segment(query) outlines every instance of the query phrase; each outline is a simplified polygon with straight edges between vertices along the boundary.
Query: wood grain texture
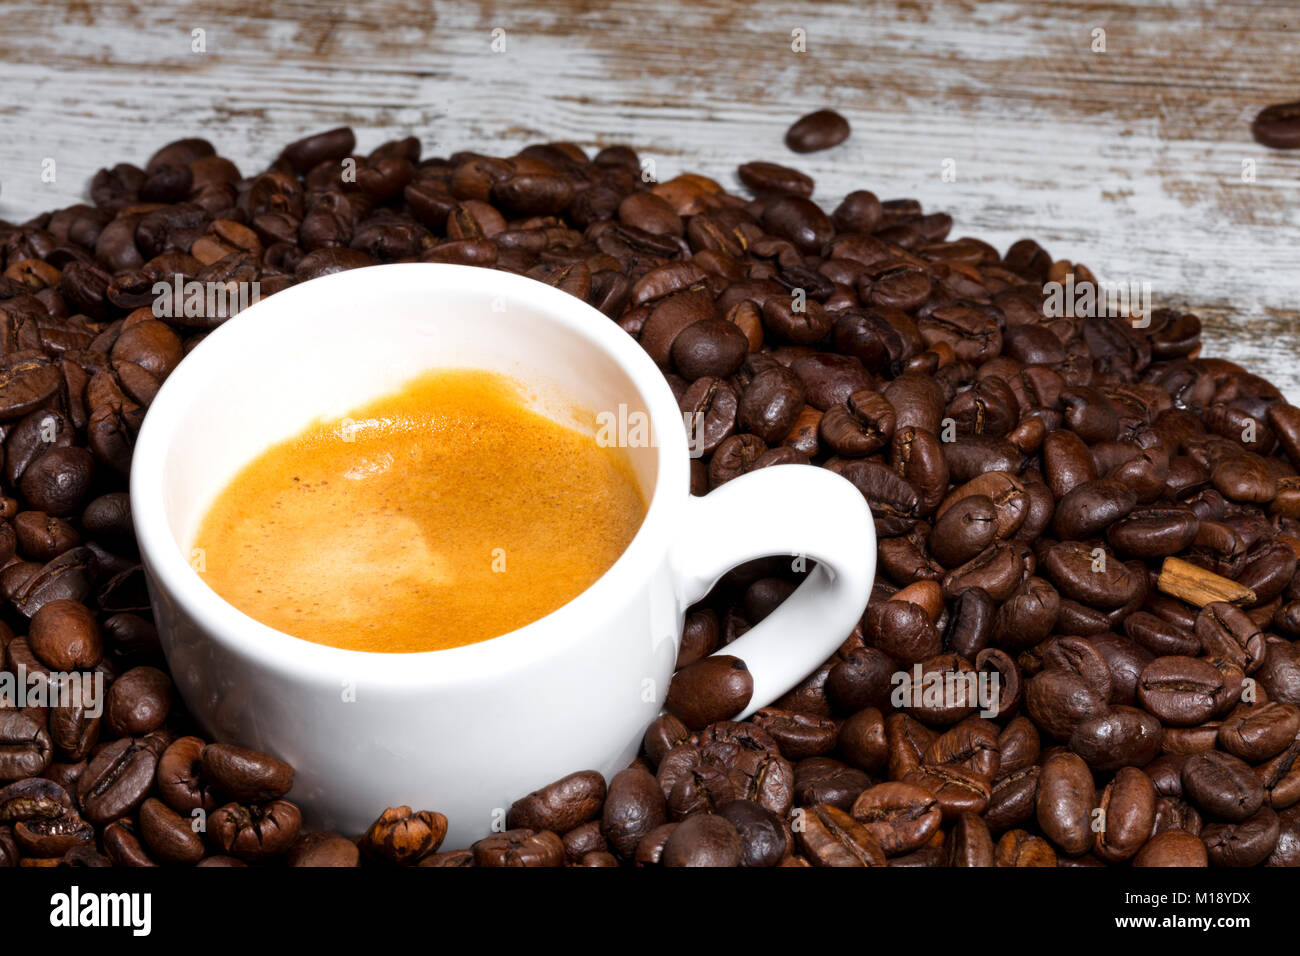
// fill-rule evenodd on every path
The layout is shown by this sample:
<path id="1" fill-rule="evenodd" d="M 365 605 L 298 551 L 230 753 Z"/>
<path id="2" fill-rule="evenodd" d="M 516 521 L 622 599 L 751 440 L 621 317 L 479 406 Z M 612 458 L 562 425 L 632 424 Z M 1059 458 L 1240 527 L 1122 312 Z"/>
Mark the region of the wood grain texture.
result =
<path id="1" fill-rule="evenodd" d="M 1227 0 L 1160 4 L 991 2 L 834 2 L 798 5 L 771 0 L 585 3 L 563 0 L 525 9 L 520 4 L 379 0 L 345 7 L 306 0 L 139 3 L 132 0 L 1 0 L 0 13 L 0 217 L 16 221 L 81 199 L 94 170 L 122 159 L 141 163 L 162 143 L 184 135 L 205 135 L 249 173 L 263 166 L 290 138 L 344 123 L 356 126 L 362 151 L 396 135 L 418 134 L 430 155 L 466 148 L 505 153 L 537 140 L 568 139 L 587 147 L 626 142 L 655 160 L 660 178 L 695 169 L 738 189 L 736 164 L 758 158 L 798 165 L 817 178 L 817 198 L 832 206 L 851 188 L 871 188 L 884 198 L 911 195 L 956 217 L 953 235 L 977 235 L 1002 248 L 1023 235 L 1035 236 L 1057 257 L 1085 262 L 1101 279 L 1151 282 L 1155 304 L 1192 308 L 1207 321 L 1206 353 L 1230 358 L 1278 382 L 1293 401 L 1300 401 L 1300 153 L 1272 152 L 1252 142 L 1248 125 L 1259 107 L 1300 97 L 1300 10 L 1294 3 Z M 802 158 L 784 149 L 782 135 L 793 118 L 822 105 L 840 109 L 854 125 L 849 142 Z M 207 53 L 190 51 L 194 29 L 206 30 Z M 41 162 L 56 160 L 56 182 L 41 182 Z M 794 29 L 806 30 L 807 52 L 790 49 Z M 493 28 L 505 30 L 505 52 L 491 52 Z M 1096 28 L 1105 30 L 1106 52 L 1091 51 Z M 942 181 L 943 160 L 955 161 L 956 182 Z M 1243 161 L 1254 162 L 1256 182 L 1242 182 Z"/>

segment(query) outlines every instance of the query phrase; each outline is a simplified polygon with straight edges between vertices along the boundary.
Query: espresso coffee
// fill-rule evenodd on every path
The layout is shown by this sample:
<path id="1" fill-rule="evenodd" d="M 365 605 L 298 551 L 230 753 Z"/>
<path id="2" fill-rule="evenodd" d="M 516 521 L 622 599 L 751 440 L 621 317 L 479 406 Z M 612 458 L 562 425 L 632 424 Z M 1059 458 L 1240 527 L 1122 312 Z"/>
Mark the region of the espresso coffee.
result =
<path id="1" fill-rule="evenodd" d="M 450 648 L 496 637 L 532 622 L 567 603 L 595 582 L 622 554 L 641 524 L 647 506 L 624 449 L 599 445 L 596 437 L 554 420 L 529 406 L 527 387 L 501 374 L 480 370 L 436 370 L 340 419 L 318 423 L 272 448 L 243 468 L 215 500 L 194 538 L 206 583 L 230 604 L 264 624 L 309 641 L 363 651 L 410 652 Z"/>

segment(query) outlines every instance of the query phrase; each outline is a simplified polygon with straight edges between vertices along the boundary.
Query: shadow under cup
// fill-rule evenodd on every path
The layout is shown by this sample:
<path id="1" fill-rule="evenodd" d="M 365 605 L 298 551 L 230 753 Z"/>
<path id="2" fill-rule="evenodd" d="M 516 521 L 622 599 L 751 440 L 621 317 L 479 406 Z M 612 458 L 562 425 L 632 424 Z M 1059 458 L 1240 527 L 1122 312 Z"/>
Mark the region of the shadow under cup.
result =
<path id="1" fill-rule="evenodd" d="M 141 432 L 132 471 L 132 504 L 159 631 L 176 682 L 192 713 L 212 737 L 269 751 L 296 766 L 293 799 L 302 805 L 309 823 L 354 835 L 392 804 L 443 811 L 452 820 L 447 847 L 488 833 L 494 811 L 565 772 L 589 767 L 610 774 L 628 763 L 659 705 L 638 699 L 625 682 L 671 675 L 682 614 L 668 576 L 653 569 L 666 548 L 667 497 L 685 499 L 688 477 L 685 433 L 669 388 L 653 365 L 617 325 L 567 294 L 524 278 L 469 267 L 413 264 L 371 267 L 304 283 L 252 306 L 210 335 L 164 384 Z M 651 420 L 659 431 L 652 443 L 626 448 L 648 507 L 642 527 L 616 564 L 574 601 L 524 628 L 478 644 L 416 654 L 376 654 L 318 645 L 281 634 L 236 611 L 203 584 L 189 543 L 216 496 L 251 459 L 319 419 L 336 418 L 400 387 L 421 373 L 441 366 L 486 369 L 509 375 L 536 393 L 530 406 L 564 423 L 577 407 L 617 428 Z M 641 645 L 631 654 L 611 636 L 622 633 Z M 593 628 L 612 637 L 593 641 Z"/>

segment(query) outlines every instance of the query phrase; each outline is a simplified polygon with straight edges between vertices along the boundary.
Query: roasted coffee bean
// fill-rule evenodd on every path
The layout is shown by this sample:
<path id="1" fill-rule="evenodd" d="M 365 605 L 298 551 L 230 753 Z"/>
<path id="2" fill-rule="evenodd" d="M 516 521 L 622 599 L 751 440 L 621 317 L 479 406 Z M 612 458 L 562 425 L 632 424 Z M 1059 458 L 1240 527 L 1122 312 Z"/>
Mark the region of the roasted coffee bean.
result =
<path id="1" fill-rule="evenodd" d="M 997 748 L 999 755 L 998 774 L 999 778 L 1030 768 L 1036 763 L 1041 751 L 1041 743 L 1038 731 L 1034 724 L 1025 717 L 1018 716 L 1012 718 L 998 736 Z"/>
<path id="2" fill-rule="evenodd" d="M 832 222 L 840 233 L 855 233 L 860 234 L 873 232 L 881 220 L 883 213 L 882 204 L 875 194 L 867 190 L 856 190 L 848 194 L 832 214 Z"/>
<path id="3" fill-rule="evenodd" d="M 982 435 L 968 435 L 943 443 L 943 452 L 949 468 L 951 481 L 960 485 L 970 482 L 982 474 L 996 472 L 1011 474 L 1020 470 L 1022 459 L 1020 450 L 1005 439 Z"/>
<path id="4" fill-rule="evenodd" d="M 1222 602 L 1213 602 L 1202 608 L 1196 619 L 1195 633 L 1200 642 L 1202 650 L 1206 655 L 1223 657 L 1233 662 L 1247 674 L 1253 673 L 1262 662 L 1265 650 L 1263 635 L 1253 621 L 1240 609 L 1233 605 Z"/>
<path id="5" fill-rule="evenodd" d="M 940 727 L 957 723 L 981 706 L 981 693 L 975 669 L 966 659 L 954 654 L 942 654 L 923 661 L 912 669 L 913 693 L 920 694 L 903 703 L 903 709 L 929 725 Z M 930 694 L 927 700 L 926 687 L 944 689 L 941 695 Z M 966 674 L 976 678 L 973 684 Z M 984 697 L 985 702 L 994 703 L 990 698 Z"/>
<path id="6" fill-rule="evenodd" d="M 1182 793 L 1181 771 L 1189 755 L 1170 754 L 1166 753 L 1158 757 L 1143 769 L 1152 779 L 1158 794 L 1164 796 L 1181 797 Z"/>
<path id="7" fill-rule="evenodd" d="M 679 402 L 694 451 L 701 454 L 711 453 L 731 435 L 735 429 L 738 401 L 735 391 L 727 383 L 715 378 L 706 376 L 695 380 L 683 395 Z"/>
<path id="8" fill-rule="evenodd" d="M 725 378 L 737 370 L 748 350 L 748 340 L 736 324 L 721 318 L 705 318 L 683 329 L 673 341 L 670 351 L 674 366 L 688 380 L 693 381 L 707 376 Z"/>
<path id="9" fill-rule="evenodd" d="M 1030 766 L 1007 773 L 995 781 L 991 791 L 988 809 L 983 817 L 993 832 L 1000 832 L 1022 824 L 1033 818 L 1036 807 L 1037 786 L 1041 768 L 1037 766 Z"/>
<path id="10" fill-rule="evenodd" d="M 1170 829 L 1155 833 L 1146 843 L 1133 861 L 1133 866 L 1139 868 L 1162 867 L 1208 867 L 1208 858 L 1205 845 L 1199 837 L 1181 829 Z"/>
<path id="11" fill-rule="evenodd" d="M 740 180 L 753 191 L 760 194 L 767 193 L 786 194 L 807 197 L 813 194 L 813 180 L 799 171 L 770 162 L 759 161 L 742 164 L 737 170 Z"/>
<path id="12" fill-rule="evenodd" d="M 1261 456 L 1249 453 L 1223 457 L 1214 466 L 1211 473 L 1211 481 L 1215 488 L 1228 499 L 1238 502 L 1267 503 L 1273 500 L 1277 492 L 1277 479 Z"/>
<path id="13" fill-rule="evenodd" d="M 1264 787 L 1269 803 L 1275 808 L 1286 808 L 1300 801 L 1300 737 L 1289 744 L 1285 750 L 1257 768 L 1256 772 Z"/>
<path id="14" fill-rule="evenodd" d="M 85 846 L 74 846 L 65 853 L 58 863 L 59 867 L 88 868 L 99 868 L 110 867 L 114 864 L 109 858 L 91 847 Z"/>
<path id="15" fill-rule="evenodd" d="M 887 707 L 892 688 L 892 675 L 897 670 L 891 658 L 885 653 L 873 647 L 856 648 L 829 669 L 825 681 L 825 693 L 838 712 L 852 712 L 867 707 Z"/>
<path id="16" fill-rule="evenodd" d="M 1048 549 L 1043 557 L 1043 565 L 1048 577 L 1063 595 L 1088 606 L 1103 609 L 1121 607 L 1140 594 L 1146 583 L 1135 571 L 1101 546 L 1092 547 L 1080 542 L 1061 542 Z"/>
<path id="17" fill-rule="evenodd" d="M 651 764 L 657 767 L 665 755 L 671 750 L 687 742 L 690 735 L 689 729 L 679 720 L 670 714 L 661 714 L 648 728 L 643 739 L 643 746 Z"/>
<path id="18" fill-rule="evenodd" d="M 737 796 L 735 785 L 727 772 L 709 761 L 701 749 L 692 745 L 684 745 L 667 753 L 659 765 L 658 780 L 666 798 L 670 819 L 677 822 L 694 812 L 710 812 Z"/>
<path id="19" fill-rule="evenodd" d="M 774 706 L 789 711 L 823 717 L 831 717 L 832 711 L 826 687 L 830 672 L 835 664 L 835 659 L 831 657 L 810 674 L 774 702 Z"/>
<path id="20" fill-rule="evenodd" d="M 941 522 L 947 511 L 971 496 L 986 496 L 995 508 L 996 531 L 995 539 L 1002 540 L 1013 536 L 1025 519 L 1028 503 L 1023 482 L 1010 473 L 989 471 L 977 476 L 956 489 L 944 500 L 935 516 Z"/>
<path id="21" fill-rule="evenodd" d="M 1212 823 L 1203 828 L 1200 835 L 1210 862 L 1213 866 L 1246 867 L 1257 866 L 1269 858 L 1277 844 L 1280 833 L 1279 817 L 1272 808 L 1265 806 L 1247 819 L 1233 823 Z"/>
<path id="22" fill-rule="evenodd" d="M 1153 833 L 1169 829 L 1182 829 L 1199 836 L 1203 824 L 1199 813 L 1194 807 L 1177 797 L 1159 796 L 1156 802 L 1156 815 Z"/>
<path id="23" fill-rule="evenodd" d="M 1077 754 L 1095 771 L 1109 771 L 1127 767 L 1143 767 L 1156 757 L 1160 750 L 1164 735 L 1159 719 L 1152 714 L 1132 707 L 1119 705 L 1098 716 L 1086 719 L 1075 725 L 1068 740 L 1070 749 Z"/>
<path id="24" fill-rule="evenodd" d="M 976 585 L 956 591 L 949 603 L 949 619 L 943 634 L 943 644 L 953 651 L 968 658 L 973 658 L 982 653 L 990 642 L 995 623 L 997 609 L 994 601 L 985 590 Z"/>
<path id="25" fill-rule="evenodd" d="M 1106 528 L 1107 541 L 1119 551 L 1130 556 L 1146 559 L 1169 556 L 1183 551 L 1194 542 L 1199 528 L 1199 520 L 1189 507 L 1173 505 L 1138 507 Z"/>
<path id="26" fill-rule="evenodd" d="M 1217 736 L 1219 746 L 1232 755 L 1253 764 L 1265 761 L 1283 751 L 1300 733 L 1300 707 L 1287 703 L 1267 702 L 1232 714 L 1220 724 Z"/>
<path id="27" fill-rule="evenodd" d="M 991 867 L 995 865 L 995 848 L 990 831 L 983 818 L 973 813 L 963 813 L 954 823 L 946 843 L 945 863 L 951 867 Z"/>
<path id="28" fill-rule="evenodd" d="M 85 501 L 93 482 L 94 458 L 90 452 L 80 447 L 54 447 L 42 454 L 26 468 L 19 483 L 22 495 L 32 508 L 57 517 L 67 516 L 77 511 Z"/>
<path id="29" fill-rule="evenodd" d="M 293 782 L 293 767 L 267 754 L 230 744 L 211 744 L 202 749 L 200 756 L 203 780 L 234 801 L 249 803 L 273 800 L 288 794 Z"/>
<path id="30" fill-rule="evenodd" d="M 508 830 L 485 838 L 473 844 L 471 850 L 475 867 L 559 867 L 564 865 L 564 848 L 560 837 L 553 832 L 523 828 Z"/>
<path id="31" fill-rule="evenodd" d="M 835 721 L 810 715 L 794 713 L 771 708 L 763 708 L 753 715 L 754 723 L 765 730 L 776 742 L 783 756 L 788 760 L 797 761 L 806 757 L 821 756 L 833 750 L 837 742 L 838 730 Z"/>
<path id="32" fill-rule="evenodd" d="M 126 736 L 144 735 L 161 726 L 170 709 L 173 698 L 173 688 L 170 678 L 162 671 L 152 667 L 136 667 L 116 679 L 109 688 L 105 710 L 106 723 L 115 734 Z"/>
<path id="33" fill-rule="evenodd" d="M 850 131 L 848 121 L 837 112 L 827 109 L 822 109 L 803 116 L 788 129 L 785 136 L 786 146 L 794 152 L 807 153 L 827 149 L 837 145 L 848 138 Z"/>
<path id="34" fill-rule="evenodd" d="M 824 412 L 836 405 L 849 403 L 855 395 L 860 397 L 854 402 L 856 412 L 879 430 L 887 430 L 892 434 L 893 410 L 874 389 L 874 379 L 859 360 L 854 357 L 827 352 L 808 352 L 804 354 L 794 354 L 789 361 L 789 367 L 803 382 L 807 403 Z"/>
<path id="35" fill-rule="evenodd" d="M 777 197 L 766 203 L 761 218 L 762 226 L 772 235 L 787 240 L 805 254 L 817 254 L 834 235 L 834 229 L 830 219 L 820 207 L 805 197 L 787 195 Z M 830 330 L 828 321 L 822 335 Z M 763 314 L 767 315 L 767 306 L 765 302 Z"/>
<path id="36" fill-rule="evenodd" d="M 28 641 L 32 651 L 46 666 L 59 671 L 89 670 L 99 663 L 103 653 L 103 645 L 99 627 L 92 612 L 79 602 L 67 600 L 53 600 L 43 605 L 33 616 L 29 626 Z"/>
<path id="37" fill-rule="evenodd" d="M 791 836 L 776 816 L 756 803 L 748 800 L 735 800 L 718 807 L 717 814 L 730 822 L 739 835 L 741 843 L 741 854 L 740 865 L 746 867 L 769 867 L 777 865 L 791 849 Z"/>
<path id="38" fill-rule="evenodd" d="M 15 827 L 6 827 L 6 836 L 20 837 L 19 844 L 26 842 L 21 834 L 15 832 L 17 825 L 42 821 L 65 821 L 75 823 L 75 808 L 67 792 L 59 785 L 53 781 L 37 777 L 31 777 L 14 782 L 0 789 L 0 824 L 13 824 Z M 29 829 L 27 836 L 33 837 L 38 835 Z M 68 826 L 68 830 L 75 832 L 74 828 Z M 93 830 L 90 838 L 93 843 Z"/>
<path id="39" fill-rule="evenodd" d="M 1258 546 L 1247 553 L 1244 567 L 1236 580 L 1239 586 L 1255 592 L 1257 606 L 1267 604 L 1280 596 L 1294 577 L 1297 566 L 1296 552 L 1286 543 L 1276 540 Z"/>
<path id="40" fill-rule="evenodd" d="M 139 823 L 141 839 L 153 858 L 163 863 L 191 864 L 196 862 L 204 856 L 203 841 L 191 826 L 191 821 L 177 813 L 160 800 L 149 797 L 139 808 Z"/>
<path id="41" fill-rule="evenodd" d="M 793 593 L 796 587 L 794 583 L 781 578 L 761 578 L 751 584 L 746 590 L 742 603 L 742 609 L 746 620 L 753 624 L 761 622 Z"/>
<path id="42" fill-rule="evenodd" d="M 1136 493 L 1122 481 L 1100 480 L 1077 485 L 1057 503 L 1053 524 L 1053 529 L 1059 538 L 1073 540 L 1081 540 L 1094 537 L 1128 515 L 1137 504 Z"/>
<path id="43" fill-rule="evenodd" d="M 359 866 L 360 856 L 357 844 L 336 833 L 326 832 L 314 832 L 299 835 L 286 854 L 286 864 L 292 867 L 331 868 L 349 868 Z M 425 866 L 428 856 L 419 863 Z"/>
<path id="44" fill-rule="evenodd" d="M 965 496 L 953 506 L 942 512 L 936 523 L 931 542 L 931 554 L 944 566 L 950 568 L 959 566 L 973 559 L 992 543 L 998 535 L 998 513 L 991 498 L 983 494 Z"/>
<path id="45" fill-rule="evenodd" d="M 1152 832 L 1156 817 L 1156 793 L 1149 777 L 1135 767 L 1123 767 L 1105 788 L 1099 803 L 1101 827 L 1095 834 L 1094 851 L 1101 859 L 1112 862 L 1130 859 L 1138 853 Z"/>
<path id="46" fill-rule="evenodd" d="M 81 537 L 69 522 L 38 511 L 24 511 L 15 516 L 9 533 L 0 531 L 0 536 L 16 538 L 17 549 L 22 553 L 38 560 L 46 561 L 81 543 Z M 0 542 L 0 554 L 12 550 L 4 542 Z"/>
<path id="47" fill-rule="evenodd" d="M 1256 678 L 1272 700 L 1300 705 L 1300 645 L 1292 643 L 1278 642 L 1267 645 L 1264 663 L 1256 673 Z"/>
<path id="48" fill-rule="evenodd" d="M 133 812 L 147 796 L 154 781 L 160 749 L 157 742 L 147 737 L 139 738 L 124 737 L 105 746 L 92 758 L 78 783 L 77 799 L 83 813 L 93 824 L 107 823 Z"/>
<path id="49" fill-rule="evenodd" d="M 664 702 L 665 708 L 679 718 L 690 729 L 699 730 L 711 723 L 733 717 L 748 704 L 753 691 L 753 679 L 742 659 L 727 655 L 716 655 L 691 664 L 674 675 Z"/>
<path id="50" fill-rule="evenodd" d="M 923 765 L 903 775 L 902 782 L 922 787 L 934 795 L 938 802 L 945 820 L 952 821 L 965 812 L 983 813 L 987 809 L 991 795 L 991 780 L 985 775 L 961 766 L 950 767 Z"/>
<path id="51" fill-rule="evenodd" d="M 215 810 L 208 819 L 208 839 L 218 850 L 247 862 L 255 862 L 282 855 L 294 842 L 302 825 L 302 815 L 295 805 L 286 800 L 274 800 L 268 804 L 227 804 Z M 388 848 L 386 831 L 372 836 L 373 827 L 363 839 L 363 846 Z M 403 845 L 388 856 L 390 862 L 404 861 Z"/>
<path id="52" fill-rule="evenodd" d="M 1292 867 L 1300 865 L 1300 805 L 1278 812 L 1279 828 L 1279 835 L 1273 851 L 1267 860 L 1265 866 Z"/>
<path id="53" fill-rule="evenodd" d="M 1098 479 L 1086 442 L 1071 430 L 1059 429 L 1050 432 L 1045 439 L 1043 449 L 1044 474 L 1054 497 L 1060 500 L 1076 487 Z"/>
<path id="54" fill-rule="evenodd" d="M 612 851 L 625 859 L 632 857 L 641 839 L 652 830 L 668 822 L 666 800 L 655 777 L 643 769 L 630 768 L 617 773 L 610 782 L 602 813 L 602 831 Z"/>
<path id="55" fill-rule="evenodd" d="M 872 787 L 858 796 L 851 809 L 853 818 L 861 822 L 887 855 L 896 855 L 917 849 L 924 845 L 940 827 L 942 812 L 938 802 L 930 792 L 920 787 L 904 783 L 890 782 Z"/>
<path id="56" fill-rule="evenodd" d="M 301 173 L 328 161 L 338 162 L 351 154 L 355 148 L 356 142 L 355 135 L 350 127 L 340 127 L 295 141 L 284 148 L 281 157 L 296 171 Z"/>
<path id="57" fill-rule="evenodd" d="M 831 758 L 812 757 L 801 760 L 794 768 L 794 795 L 797 802 L 804 805 L 823 803 L 849 810 L 860 794 L 874 783 L 866 773 Z"/>
<path id="58" fill-rule="evenodd" d="M 99 738 L 102 724 L 99 702 L 86 699 L 86 694 L 80 699 L 74 699 L 50 707 L 48 720 L 50 736 L 56 748 L 69 759 L 82 760 L 88 757 Z M 84 674 L 82 688 L 87 686 Z"/>
<path id="59" fill-rule="evenodd" d="M 12 835 L 12 828 L 7 825 L 0 825 L 0 869 L 6 869 L 20 866 L 21 855 Z"/>
<path id="60" fill-rule="evenodd" d="M 940 652 L 942 636 L 924 609 L 918 605 L 903 601 L 889 601 L 869 607 L 863 622 L 863 636 L 867 643 L 902 663 L 914 664 L 935 656 Z"/>
<path id="61" fill-rule="evenodd" d="M 892 406 L 878 393 L 871 391 L 858 391 L 850 395 L 845 403 L 832 405 L 827 409 L 820 422 L 819 433 L 822 440 L 836 454 L 848 457 L 863 457 L 871 455 L 888 445 L 894 433 L 895 417 Z"/>
<path id="62" fill-rule="evenodd" d="M 1002 867 L 1057 867 L 1057 855 L 1047 841 L 1024 830 L 1018 829 L 1005 833 L 996 846 L 994 854 L 995 866 Z"/>
<path id="63" fill-rule="evenodd" d="M 1215 712 L 1217 705 L 1216 697 L 1224 688 L 1224 677 L 1213 665 L 1202 659 L 1176 655 L 1157 657 L 1143 671 L 1137 684 L 1137 698 L 1141 705 L 1167 725 L 1177 727 L 1189 727 L 1207 720 Z"/>
<path id="64" fill-rule="evenodd" d="M 81 601 L 91 593 L 97 561 L 94 551 L 87 547 L 75 547 L 37 568 L 24 567 L 20 586 L 15 587 L 10 599 L 16 609 L 29 618 L 51 601 L 63 599 Z"/>
<path id="65" fill-rule="evenodd" d="M 981 588 L 996 602 L 1005 602 L 1034 570 L 1035 561 L 1032 552 L 1022 543 L 1015 540 L 994 544 L 970 561 L 950 571 L 942 580 L 945 597 L 949 598 L 968 588 Z"/>
<path id="66" fill-rule="evenodd" d="M 372 858 L 395 865 L 412 865 L 428 854 L 436 852 L 446 835 L 448 822 L 442 814 L 430 811 L 413 812 L 409 806 L 386 809 L 366 831 L 358 842 L 361 852 Z M 267 807 L 293 807 L 287 801 L 275 800 Z M 231 804 L 216 813 L 237 805 Z M 243 856 L 237 851 L 236 856 Z"/>
<path id="67" fill-rule="evenodd" d="M 652 193 L 630 193 L 619 203 L 618 218 L 624 225 L 658 235 L 683 235 L 683 223 L 671 205 L 663 198 Z M 535 201 L 524 196 L 525 191 L 540 184 L 543 180 L 538 177 L 527 181 L 518 180 L 513 188 L 515 199 L 530 204 Z M 554 181 L 554 177 L 545 177 L 550 181 Z"/>
<path id="68" fill-rule="evenodd" d="M 742 863 L 743 845 L 740 834 L 730 821 L 719 815 L 701 813 L 690 816 L 680 823 L 669 835 L 664 844 L 662 862 L 665 867 L 736 867 Z"/>
<path id="69" fill-rule="evenodd" d="M 1151 654 L 1158 654 L 1162 656 L 1193 656 L 1201 653 L 1202 648 L 1200 640 L 1192 629 L 1183 627 L 1146 612 L 1139 611 L 1126 617 L 1123 624 L 1125 632 L 1132 641 Z"/>
<path id="70" fill-rule="evenodd" d="M 154 867 L 158 865 L 145 850 L 137 836 L 134 822 L 127 818 L 112 822 L 103 831 L 103 845 L 106 854 L 115 865 L 130 867 Z"/>
<path id="71" fill-rule="evenodd" d="M 1245 762 L 1236 757 L 1215 751 L 1192 755 L 1183 766 L 1181 775 L 1183 792 L 1193 804 L 1213 817 L 1234 822 L 1242 821 L 1256 813 L 1263 804 L 1265 796 L 1264 787 L 1259 778 Z"/>
<path id="72" fill-rule="evenodd" d="M 524 828 L 565 833 L 579 825 L 594 819 L 599 815 L 606 791 L 604 778 L 597 771 L 585 771 L 569 775 L 515 802 L 510 809 L 506 823 L 511 829 Z"/>
<path id="73" fill-rule="evenodd" d="M 708 473 L 710 487 L 715 488 L 755 469 L 762 457 L 768 450 L 762 439 L 750 434 L 732 435 L 721 442 L 710 461 Z"/>
<path id="74" fill-rule="evenodd" d="M 203 754 L 207 746 L 199 737 L 186 736 L 177 739 L 166 748 L 159 759 L 157 770 L 157 786 L 162 799 L 172 809 L 183 815 L 190 815 L 193 810 L 201 808 L 206 812 L 212 811 L 219 805 L 208 784 L 203 779 Z"/>
<path id="75" fill-rule="evenodd" d="M 789 762 L 780 756 L 772 738 L 755 725 L 724 721 L 711 725 L 699 734 L 700 746 L 706 762 L 724 771 L 732 782 L 737 796 L 755 801 L 782 817 L 790 810 L 794 797 L 794 772 Z"/>
<path id="76" fill-rule="evenodd" d="M 1076 856 L 1086 851 L 1093 843 L 1092 813 L 1097 804 L 1096 792 L 1091 772 L 1082 759 L 1072 753 L 1060 753 L 1044 762 L 1037 795 L 1037 820 L 1047 837 L 1069 855 Z"/>
<path id="77" fill-rule="evenodd" d="M 837 742 L 839 750 L 845 760 L 853 766 L 868 773 L 876 773 L 886 764 L 888 753 L 888 746 L 881 711 L 874 707 L 868 707 L 853 714 L 840 725 Z"/>
<path id="78" fill-rule="evenodd" d="M 769 444 L 779 443 L 790 430 L 803 407 L 805 395 L 804 387 L 797 375 L 785 367 L 778 365 L 762 369 L 750 382 L 741 395 L 737 413 L 737 421 L 740 426 Z"/>
<path id="79" fill-rule="evenodd" d="M 588 853 L 608 851 L 608 845 L 601 831 L 600 820 L 594 820 L 578 826 L 563 835 L 562 839 L 567 861 L 571 864 L 579 863 Z"/>
<path id="80" fill-rule="evenodd" d="M 992 692 L 987 702 L 996 712 L 993 716 L 1001 718 L 1017 709 L 1022 701 L 1023 689 L 1019 667 L 1007 654 L 997 648 L 985 648 L 978 653 L 975 662 L 976 669 L 979 674 L 978 680 L 986 680 Z"/>
<path id="81" fill-rule="evenodd" d="M 1058 740 L 1068 741 L 1080 725 L 1102 717 L 1108 713 L 1109 707 L 1106 697 L 1084 678 L 1076 673 L 1059 669 L 1048 669 L 1037 674 L 1025 684 L 1025 705 L 1028 715 L 1039 727 Z"/>
<path id="82" fill-rule="evenodd" d="M 96 830 L 74 812 L 67 812 L 58 817 L 32 817 L 20 820 L 13 824 L 13 841 L 24 856 L 20 866 L 47 865 L 44 861 L 55 861 L 74 849 L 94 849 Z"/>
<path id="83" fill-rule="evenodd" d="M 1038 644 L 1044 640 L 1059 623 L 1061 602 L 1060 595 L 1048 581 L 1032 575 L 1018 585 L 998 610 L 993 619 L 989 640 L 1009 650 L 1016 650 Z"/>
<path id="84" fill-rule="evenodd" d="M 717 616 L 711 609 L 703 608 L 689 612 L 684 623 L 682 640 L 678 652 L 676 668 L 680 669 L 712 653 L 718 648 L 720 636 Z"/>
<path id="85" fill-rule="evenodd" d="M 886 865 L 885 854 L 868 829 L 843 810 L 830 805 L 818 804 L 802 810 L 802 825 L 795 828 L 796 840 L 800 849 L 813 865 L 828 867 L 865 867 Z"/>
<path id="86" fill-rule="evenodd" d="M 636 867 L 662 866 L 664 848 L 670 835 L 681 824 L 674 822 L 655 827 L 638 842 L 633 859 Z"/>
<path id="87" fill-rule="evenodd" d="M 1046 670 L 1055 669 L 1075 674 L 1087 681 L 1101 698 L 1109 700 L 1111 695 L 1111 682 L 1109 669 L 1099 650 L 1091 642 L 1079 637 L 1058 637 L 1046 642 L 1041 649 L 1042 667 Z"/>

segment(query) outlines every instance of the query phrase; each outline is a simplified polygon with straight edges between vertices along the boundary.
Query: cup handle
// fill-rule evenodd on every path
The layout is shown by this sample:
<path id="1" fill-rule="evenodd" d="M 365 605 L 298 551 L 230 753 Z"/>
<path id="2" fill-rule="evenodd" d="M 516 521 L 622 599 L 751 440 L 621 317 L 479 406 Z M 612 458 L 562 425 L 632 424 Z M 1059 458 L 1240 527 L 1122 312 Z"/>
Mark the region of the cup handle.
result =
<path id="1" fill-rule="evenodd" d="M 832 654 L 858 623 L 869 599 L 876 566 L 876 536 L 871 512 L 862 494 L 847 480 L 820 467 L 794 464 L 769 467 L 738 477 L 704 496 L 690 498 L 680 533 L 669 555 L 684 607 L 701 600 L 726 571 L 751 559 L 784 554 L 808 556 L 818 565 L 788 599 L 745 635 L 714 653 L 732 655 L 744 660 L 754 678 L 751 702 L 735 719 L 745 718 L 789 690 Z"/>

